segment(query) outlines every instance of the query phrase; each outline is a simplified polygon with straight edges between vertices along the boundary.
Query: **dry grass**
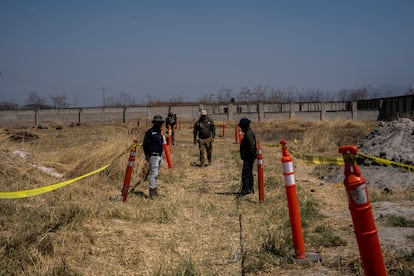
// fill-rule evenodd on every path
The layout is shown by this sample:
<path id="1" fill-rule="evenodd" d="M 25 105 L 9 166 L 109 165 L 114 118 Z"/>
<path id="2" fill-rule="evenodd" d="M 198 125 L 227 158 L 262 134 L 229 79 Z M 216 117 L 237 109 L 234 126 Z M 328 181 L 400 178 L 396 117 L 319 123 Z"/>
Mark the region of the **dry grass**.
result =
<path id="1" fill-rule="evenodd" d="M 10 137 L 20 130 L 3 130 L 0 136 L 0 191 L 12 191 L 35 188 L 61 181 L 38 170 L 27 161 L 12 154 L 16 150 L 30 152 L 32 162 L 55 168 L 67 178 L 75 177 L 112 162 L 108 169 L 98 174 L 48 193 L 24 199 L 0 199 L 0 274 L 71 275 L 238 275 L 242 273 L 252 275 L 363 275 L 350 217 L 346 221 L 340 216 L 347 211 L 345 193 L 334 185 L 321 185 L 319 180 L 310 174 L 314 167 L 297 162 L 295 169 L 305 242 L 307 251 L 321 253 L 324 262 L 296 264 L 292 255 L 293 248 L 280 161 L 280 149 L 271 146 L 286 138 L 296 150 L 306 154 L 315 153 L 336 154 L 338 145 L 355 142 L 375 125 L 356 122 L 313 122 L 287 121 L 252 125 L 263 146 L 266 197 L 264 203 L 259 203 L 257 193 L 238 200 L 233 193 L 239 191 L 241 163 L 232 132 L 228 131 L 225 137 L 217 137 L 214 144 L 213 165 L 202 169 L 198 167 L 198 148 L 192 144 L 192 125 L 184 122 L 176 134 L 177 142 L 172 151 L 173 169 L 169 170 L 164 160 L 159 183 L 160 198 L 156 201 L 148 199 L 148 183 L 141 180 L 140 173 L 144 163 L 140 147 L 130 186 L 138 185 L 129 195 L 126 203 L 109 199 L 120 197 L 128 156 L 128 149 L 135 137 L 142 141 L 144 130 L 122 125 L 102 125 L 24 130 L 34 136 L 29 140 L 11 140 Z M 412 262 L 392 254 L 384 254 L 387 263 L 404 272 L 413 273 Z"/>

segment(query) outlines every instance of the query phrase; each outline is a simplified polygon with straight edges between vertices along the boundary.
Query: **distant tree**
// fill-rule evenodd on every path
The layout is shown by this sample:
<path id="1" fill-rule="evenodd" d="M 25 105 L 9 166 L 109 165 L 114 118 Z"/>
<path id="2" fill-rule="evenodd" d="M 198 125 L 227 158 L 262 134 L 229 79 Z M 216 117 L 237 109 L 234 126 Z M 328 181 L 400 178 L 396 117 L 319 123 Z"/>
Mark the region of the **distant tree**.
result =
<path id="1" fill-rule="evenodd" d="M 19 105 L 16 103 L 7 101 L 3 101 L 1 102 L 0 103 L 0 110 L 6 110 L 13 109 L 17 109 Z"/>
<path id="2" fill-rule="evenodd" d="M 67 99 L 66 95 L 51 94 L 50 96 L 49 94 L 50 100 L 51 98 L 52 106 L 55 108 L 67 108 L 70 106 L 67 100 Z"/>
<path id="3" fill-rule="evenodd" d="M 211 104 L 215 103 L 217 98 L 216 94 L 212 93 L 211 94 L 205 95 L 202 96 L 198 98 L 198 102 L 202 104 Z"/>
<path id="4" fill-rule="evenodd" d="M 285 103 L 294 101 L 294 95 L 292 95 L 280 89 L 270 88 L 267 94 L 267 98 L 272 102 Z"/>
<path id="5" fill-rule="evenodd" d="M 37 92 L 31 92 L 26 100 L 26 105 L 27 107 L 40 108 L 47 108 L 51 107 L 47 104 L 47 100 L 39 95 L 38 96 Z"/>
<path id="6" fill-rule="evenodd" d="M 137 100 L 132 96 L 127 93 L 121 91 L 119 96 L 113 96 L 106 99 L 105 98 L 106 103 L 105 105 L 110 107 L 114 107 L 129 106 L 137 105 Z"/>
<path id="7" fill-rule="evenodd" d="M 249 101 L 249 99 L 251 99 L 252 92 L 250 88 L 248 87 L 242 87 L 238 97 L 236 97 L 238 102 L 244 103 Z"/>
<path id="8" fill-rule="evenodd" d="M 404 95 L 414 95 L 414 88 L 409 87 L 405 93 Z"/>
<path id="9" fill-rule="evenodd" d="M 178 94 L 180 95 L 174 97 L 169 100 L 171 103 L 183 103 L 184 101 L 182 94 Z"/>
<path id="10" fill-rule="evenodd" d="M 327 92 L 325 92 L 319 89 L 311 89 L 306 91 L 302 90 L 297 92 L 298 101 L 301 102 L 324 102 L 332 100 L 334 98 Z"/>
<path id="11" fill-rule="evenodd" d="M 293 87 L 291 87 L 286 89 L 286 93 L 288 96 L 289 101 L 287 102 L 292 102 L 299 101 L 299 95 L 300 93 L 297 88 Z"/>
<path id="12" fill-rule="evenodd" d="M 147 105 L 152 105 L 157 104 L 161 102 L 159 97 L 156 97 L 148 94 L 146 95 L 147 97 Z"/>
<path id="13" fill-rule="evenodd" d="M 217 95 L 216 100 L 218 102 L 224 103 L 225 102 L 230 102 L 233 97 L 232 96 L 232 89 L 227 88 L 223 87 L 221 87 L 221 88 Z"/>
<path id="14" fill-rule="evenodd" d="M 206 104 L 208 103 L 208 99 L 209 99 L 208 95 L 203 95 L 198 98 L 198 102 Z"/>
<path id="15" fill-rule="evenodd" d="M 364 100 L 368 98 L 368 89 L 364 87 L 365 88 L 351 89 L 345 89 L 338 92 L 338 97 L 340 101 L 353 101 Z"/>

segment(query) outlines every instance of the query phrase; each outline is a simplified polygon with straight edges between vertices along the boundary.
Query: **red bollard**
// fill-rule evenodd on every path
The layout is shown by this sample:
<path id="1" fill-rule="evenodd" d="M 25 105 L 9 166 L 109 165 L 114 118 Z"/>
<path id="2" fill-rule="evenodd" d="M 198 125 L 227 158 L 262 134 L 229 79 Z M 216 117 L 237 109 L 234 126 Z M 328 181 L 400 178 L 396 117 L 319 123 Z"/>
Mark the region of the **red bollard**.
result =
<path id="1" fill-rule="evenodd" d="M 165 136 L 163 134 L 163 147 L 165 154 L 167 160 L 168 168 L 171 169 L 173 165 L 172 166 L 172 162 L 169 150 L 168 149 Z"/>
<path id="2" fill-rule="evenodd" d="M 172 150 L 172 131 L 170 126 L 168 126 L 168 131 L 167 129 L 168 133 L 167 142 L 169 151 L 171 154 Z"/>
<path id="3" fill-rule="evenodd" d="M 129 190 L 129 186 L 132 173 L 135 160 L 136 153 L 137 149 L 137 145 L 138 141 L 136 140 L 134 140 L 134 144 L 131 149 L 127 167 L 124 179 L 124 183 L 122 191 L 123 202 L 125 202 L 127 199 L 128 194 Z"/>
<path id="4" fill-rule="evenodd" d="M 289 215 L 293 240 L 295 252 L 295 258 L 300 259 L 304 259 L 306 255 L 305 251 L 300 214 L 299 206 L 297 197 L 295 180 L 292 159 L 286 146 L 287 142 L 285 140 L 281 140 L 280 143 L 282 147 L 282 157 L 281 159 L 283 167 L 283 172 L 286 192 L 288 204 L 289 211 Z"/>
<path id="5" fill-rule="evenodd" d="M 140 123 L 140 121 L 138 117 L 137 122 L 137 126 L 139 129 Z"/>
<path id="6" fill-rule="evenodd" d="M 225 132 L 226 124 L 224 120 L 223 122 L 222 135 L 222 137 L 225 137 Z"/>
<path id="7" fill-rule="evenodd" d="M 235 144 L 238 144 L 239 142 L 239 132 L 237 124 L 237 122 L 235 122 Z"/>
<path id="8" fill-rule="evenodd" d="M 239 135 L 239 142 L 241 145 L 243 137 L 243 133 L 240 127 L 238 127 Z"/>
<path id="9" fill-rule="evenodd" d="M 356 162 L 355 157 L 358 151 L 357 146 L 341 146 L 338 152 L 343 154 L 345 166 L 344 172 L 345 178 L 343 182 L 348 196 L 349 209 L 351 213 L 355 233 L 363 265 L 365 275 L 372 275 L 379 276 L 387 274 L 381 250 L 376 226 L 373 217 L 371 205 L 369 201 L 368 194 L 365 184 L 365 179 L 361 175 L 360 169 Z"/>
<path id="10" fill-rule="evenodd" d="M 264 202 L 264 174 L 263 167 L 262 152 L 259 140 L 258 143 L 256 152 L 257 160 L 258 182 L 259 200 L 260 203 Z"/>

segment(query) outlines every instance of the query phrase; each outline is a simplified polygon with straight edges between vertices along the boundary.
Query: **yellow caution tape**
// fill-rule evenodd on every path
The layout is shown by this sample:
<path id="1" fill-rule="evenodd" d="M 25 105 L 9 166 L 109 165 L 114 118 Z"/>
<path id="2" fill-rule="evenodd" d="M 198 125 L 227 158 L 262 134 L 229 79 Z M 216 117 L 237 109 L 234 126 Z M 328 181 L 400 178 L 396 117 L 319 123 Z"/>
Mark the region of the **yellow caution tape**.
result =
<path id="1" fill-rule="evenodd" d="M 19 191 L 11 192 L 0 192 L 0 198 L 7 199 L 24 198 L 38 195 L 55 190 L 87 177 L 91 176 L 104 170 L 108 168 L 114 161 L 120 157 L 126 152 L 138 144 L 133 144 L 120 154 L 116 157 L 110 163 L 99 168 L 93 171 L 78 177 L 69 180 L 46 186 L 33 189 Z"/>
<path id="2" fill-rule="evenodd" d="M 111 165 L 109 164 L 106 165 L 96 170 L 86 174 L 73 179 L 47 186 L 33 189 L 19 191 L 13 192 L 0 192 L 0 198 L 12 199 L 15 198 L 22 198 L 34 196 L 55 190 L 62 187 L 70 184 L 77 181 L 95 174 L 104 170 Z"/>
<path id="3" fill-rule="evenodd" d="M 316 164 L 320 165 L 325 164 L 334 164 L 343 165 L 344 161 L 342 156 L 330 157 L 305 155 L 290 149 L 289 150 L 292 156 L 303 161 L 308 164 Z M 376 162 L 387 166 L 391 166 L 398 167 L 407 171 L 414 172 L 414 166 L 384 159 L 368 155 L 361 153 L 356 154 L 360 157 L 372 160 Z M 275 145 L 269 144 L 268 147 L 278 147 L 281 145 Z"/>
<path id="4" fill-rule="evenodd" d="M 268 144 L 267 146 L 270 147 L 281 147 L 281 145 Z"/>
<path id="5" fill-rule="evenodd" d="M 405 170 L 412 172 L 414 172 L 414 166 L 412 165 L 405 164 L 380 158 L 367 155 L 366 155 L 362 153 L 358 153 L 357 155 L 361 156 L 361 157 L 369 159 L 381 164 L 383 164 L 389 166 L 393 166 L 398 167 Z"/>
<path id="6" fill-rule="evenodd" d="M 320 165 L 325 164 L 340 164 L 338 165 L 344 164 L 343 158 L 338 156 L 337 158 L 336 156 L 332 157 L 318 156 L 304 155 L 300 153 L 290 150 L 290 152 L 294 157 L 304 161 L 305 163 L 310 164 L 316 164 Z"/>

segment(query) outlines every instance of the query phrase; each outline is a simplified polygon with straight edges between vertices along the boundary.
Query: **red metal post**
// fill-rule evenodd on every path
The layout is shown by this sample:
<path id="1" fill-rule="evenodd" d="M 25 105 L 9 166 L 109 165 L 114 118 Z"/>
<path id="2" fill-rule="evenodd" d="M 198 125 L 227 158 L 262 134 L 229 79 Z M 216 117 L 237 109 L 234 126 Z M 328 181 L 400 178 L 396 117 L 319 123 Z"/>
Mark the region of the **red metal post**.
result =
<path id="1" fill-rule="evenodd" d="M 282 147 L 282 157 L 281 159 L 283 167 L 283 173 L 286 192 L 288 204 L 290 221 L 293 241 L 294 245 L 295 253 L 295 258 L 300 259 L 304 259 L 306 255 L 305 250 L 304 241 L 302 233 L 302 228 L 300 214 L 299 206 L 297 197 L 295 180 L 292 159 L 286 146 L 287 141 L 283 140 L 280 143 Z"/>
<path id="2" fill-rule="evenodd" d="M 343 182 L 348 196 L 349 209 L 351 214 L 355 233 L 359 249 L 365 275 L 373 275 L 377 276 L 387 275 L 378 236 L 377 230 L 373 216 L 370 201 L 369 201 L 367 189 L 365 185 L 365 178 L 361 174 L 360 169 L 356 162 L 355 157 L 358 151 L 357 146 L 341 146 L 338 153 L 342 153 L 344 159 L 345 167 L 344 171 L 345 177 Z"/>
<path id="3" fill-rule="evenodd" d="M 163 147 L 165 154 L 167 160 L 168 168 L 171 169 L 173 165 L 172 166 L 172 162 L 169 150 L 168 149 L 165 136 L 163 134 Z"/>
<path id="4" fill-rule="evenodd" d="M 263 167 L 262 152 L 260 144 L 260 141 L 258 140 L 257 148 L 256 152 L 257 160 L 258 182 L 259 200 L 259 202 L 264 202 L 264 172 Z"/>
<path id="5" fill-rule="evenodd" d="M 243 133 L 240 127 L 238 127 L 239 138 L 239 142 L 241 145 L 243 137 Z"/>
<path id="6" fill-rule="evenodd" d="M 168 144 L 168 148 L 170 153 L 172 152 L 172 131 L 171 126 L 168 126 L 167 132 L 168 132 L 167 140 Z"/>
<path id="7" fill-rule="evenodd" d="M 225 133 L 226 123 L 227 122 L 223 121 L 222 135 L 222 137 L 225 137 Z"/>
<path id="8" fill-rule="evenodd" d="M 239 132 L 237 124 L 237 122 L 235 122 L 235 144 L 238 144 L 239 142 Z"/>
<path id="9" fill-rule="evenodd" d="M 128 161 L 128 163 L 124 179 L 124 182 L 122 192 L 123 201 L 124 203 L 127 199 L 128 194 L 129 190 L 129 186 L 135 160 L 137 148 L 137 145 L 138 141 L 136 140 L 134 140 L 134 144 L 131 149 Z"/>

